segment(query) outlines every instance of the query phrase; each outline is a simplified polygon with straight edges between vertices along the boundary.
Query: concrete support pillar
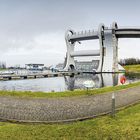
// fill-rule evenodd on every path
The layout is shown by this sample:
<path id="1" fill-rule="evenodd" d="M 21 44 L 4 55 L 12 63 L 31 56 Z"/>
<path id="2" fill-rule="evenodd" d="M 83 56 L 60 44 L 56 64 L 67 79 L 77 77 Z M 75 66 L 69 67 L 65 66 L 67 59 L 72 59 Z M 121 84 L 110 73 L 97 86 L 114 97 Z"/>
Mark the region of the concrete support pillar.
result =
<path id="1" fill-rule="evenodd" d="M 119 28 L 117 27 L 117 23 L 115 22 L 114 21 L 112 25 L 112 29 L 113 43 L 113 63 L 114 61 L 113 66 L 113 72 L 118 72 L 119 71 L 118 68 L 118 39 L 115 34 L 115 29 Z"/>
<path id="2" fill-rule="evenodd" d="M 99 26 L 98 33 L 99 39 L 100 53 L 99 65 L 97 71 L 97 72 L 101 72 L 102 71 L 103 63 L 103 55 L 104 51 L 103 53 L 104 49 L 104 40 L 103 42 L 104 38 L 104 24 L 100 24 Z"/>
<path id="3" fill-rule="evenodd" d="M 71 56 L 71 53 L 75 51 L 74 50 L 75 42 L 68 41 L 70 40 L 68 39 L 70 34 L 74 34 L 74 31 L 72 30 L 67 30 L 65 34 L 65 38 L 67 49 L 66 60 L 66 64 L 64 68 L 65 71 L 71 71 L 75 69 L 75 66 L 74 57 Z"/>
<path id="4" fill-rule="evenodd" d="M 117 26 L 114 22 L 113 24 L 113 28 L 104 30 L 104 48 L 103 61 L 103 65 L 101 73 L 102 72 L 118 72 L 118 41 L 115 35 L 115 29 Z"/>

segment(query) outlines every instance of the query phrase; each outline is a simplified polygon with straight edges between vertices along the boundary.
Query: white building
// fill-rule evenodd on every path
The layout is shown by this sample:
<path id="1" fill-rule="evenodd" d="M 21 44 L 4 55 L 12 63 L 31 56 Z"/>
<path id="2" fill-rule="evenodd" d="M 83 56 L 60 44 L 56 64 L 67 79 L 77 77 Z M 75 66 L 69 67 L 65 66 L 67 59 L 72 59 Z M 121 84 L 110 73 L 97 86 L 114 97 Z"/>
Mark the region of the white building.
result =
<path id="1" fill-rule="evenodd" d="M 25 68 L 29 70 L 43 70 L 44 66 L 44 64 L 36 64 L 30 63 L 32 64 L 25 64 Z"/>

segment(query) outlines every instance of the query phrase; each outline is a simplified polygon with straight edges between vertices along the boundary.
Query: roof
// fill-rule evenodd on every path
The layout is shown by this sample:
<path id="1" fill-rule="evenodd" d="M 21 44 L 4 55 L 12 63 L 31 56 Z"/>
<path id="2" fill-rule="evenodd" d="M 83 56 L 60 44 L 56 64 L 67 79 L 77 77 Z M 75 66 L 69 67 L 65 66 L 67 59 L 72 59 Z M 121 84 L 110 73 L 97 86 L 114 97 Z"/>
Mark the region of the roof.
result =
<path id="1" fill-rule="evenodd" d="M 39 64 L 32 63 L 28 64 L 24 64 L 29 66 L 32 65 L 44 66 L 44 64 Z"/>

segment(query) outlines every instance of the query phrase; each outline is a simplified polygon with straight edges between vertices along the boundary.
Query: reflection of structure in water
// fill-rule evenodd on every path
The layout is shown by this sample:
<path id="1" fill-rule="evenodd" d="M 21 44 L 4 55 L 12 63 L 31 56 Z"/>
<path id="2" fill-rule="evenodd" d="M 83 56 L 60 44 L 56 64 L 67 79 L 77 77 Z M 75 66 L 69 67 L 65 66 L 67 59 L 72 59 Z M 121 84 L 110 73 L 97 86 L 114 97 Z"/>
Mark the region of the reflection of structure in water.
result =
<path id="1" fill-rule="evenodd" d="M 114 86 L 119 84 L 119 81 L 120 75 L 124 75 L 122 74 L 94 74 L 96 75 L 90 74 L 84 74 L 80 75 L 76 75 L 72 77 L 70 77 L 66 76 L 65 78 L 65 82 L 67 86 L 67 89 L 70 90 L 77 89 L 81 89 L 85 88 L 83 84 L 85 81 L 90 80 L 94 81 L 95 85 L 95 88 L 99 88 L 109 86 Z"/>
<path id="2" fill-rule="evenodd" d="M 75 89 L 78 89 L 76 88 L 75 87 L 75 76 L 65 76 L 64 79 L 65 79 L 65 83 L 67 86 L 67 90 L 71 90 L 71 91 Z"/>

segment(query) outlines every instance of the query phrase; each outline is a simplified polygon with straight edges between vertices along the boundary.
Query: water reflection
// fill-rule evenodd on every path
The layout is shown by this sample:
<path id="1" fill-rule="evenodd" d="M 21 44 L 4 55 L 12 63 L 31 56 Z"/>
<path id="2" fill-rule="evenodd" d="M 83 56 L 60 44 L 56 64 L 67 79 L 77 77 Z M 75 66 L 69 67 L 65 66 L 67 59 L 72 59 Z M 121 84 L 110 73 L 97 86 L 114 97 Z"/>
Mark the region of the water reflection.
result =
<path id="1" fill-rule="evenodd" d="M 125 75 L 122 73 L 118 74 L 94 74 L 96 75 L 90 74 L 85 74 L 68 77 L 69 76 L 64 77 L 65 79 L 65 83 L 67 87 L 68 90 L 72 90 L 77 89 L 85 88 L 83 84 L 85 81 L 90 80 L 94 81 L 95 85 L 94 89 L 95 88 L 99 88 L 107 86 L 115 86 L 120 84 L 120 80 L 119 80 L 122 75 Z"/>
<path id="2" fill-rule="evenodd" d="M 0 81 L 0 90 L 8 90 L 27 91 L 43 91 L 47 92 L 52 91 L 61 91 L 79 89 L 83 89 L 85 88 L 83 83 L 88 80 L 92 80 L 95 84 L 95 87 L 93 88 L 99 88 L 107 86 L 111 86 L 120 85 L 120 77 L 125 74 L 121 73 L 119 74 L 95 74 L 97 75 L 89 74 L 85 74 L 77 75 L 69 77 L 69 76 L 64 77 L 60 77 L 42 78 L 38 79 L 20 80 L 2 81 Z M 126 74 L 126 83 L 130 83 L 134 81 L 138 81 L 140 78 L 140 74 Z"/>

